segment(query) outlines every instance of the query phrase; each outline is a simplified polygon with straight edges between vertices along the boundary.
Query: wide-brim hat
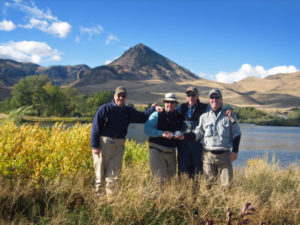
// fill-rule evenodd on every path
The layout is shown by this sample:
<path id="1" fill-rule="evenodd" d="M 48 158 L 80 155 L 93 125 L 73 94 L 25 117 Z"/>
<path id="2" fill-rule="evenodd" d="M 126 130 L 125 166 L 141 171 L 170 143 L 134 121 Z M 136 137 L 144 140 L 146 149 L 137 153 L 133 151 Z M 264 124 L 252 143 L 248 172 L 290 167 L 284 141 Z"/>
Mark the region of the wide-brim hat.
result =
<path id="1" fill-rule="evenodd" d="M 176 102 L 177 103 L 178 102 L 177 99 L 176 95 L 173 93 L 169 93 L 165 94 L 165 96 L 163 100 L 163 102 L 167 101 Z"/>

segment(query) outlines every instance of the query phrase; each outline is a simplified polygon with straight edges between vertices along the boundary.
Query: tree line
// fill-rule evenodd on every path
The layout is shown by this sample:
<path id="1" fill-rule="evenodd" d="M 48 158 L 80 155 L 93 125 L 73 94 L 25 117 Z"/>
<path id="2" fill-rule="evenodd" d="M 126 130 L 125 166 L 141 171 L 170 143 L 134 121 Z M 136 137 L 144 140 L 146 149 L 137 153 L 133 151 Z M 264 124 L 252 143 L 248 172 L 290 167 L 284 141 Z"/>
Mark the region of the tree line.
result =
<path id="1" fill-rule="evenodd" d="M 14 85 L 12 92 L 12 97 L 6 99 L 0 102 L 0 112 L 9 112 L 16 109 L 27 106 L 30 107 L 29 114 L 36 116 L 93 116 L 100 105 L 109 102 L 113 99 L 113 92 L 111 91 L 96 92 L 90 95 L 79 94 L 76 88 L 69 87 L 63 88 L 52 84 L 50 78 L 45 75 L 36 76 L 34 75 L 21 79 L 18 83 Z"/>

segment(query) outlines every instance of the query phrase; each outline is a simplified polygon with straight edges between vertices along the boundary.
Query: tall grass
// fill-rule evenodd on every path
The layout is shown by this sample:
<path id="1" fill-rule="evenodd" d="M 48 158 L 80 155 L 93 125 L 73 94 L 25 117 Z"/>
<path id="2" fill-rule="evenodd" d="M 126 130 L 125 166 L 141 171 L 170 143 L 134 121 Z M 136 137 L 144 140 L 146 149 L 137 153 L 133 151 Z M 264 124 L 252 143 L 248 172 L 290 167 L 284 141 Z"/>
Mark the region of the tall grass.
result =
<path id="1" fill-rule="evenodd" d="M 161 187 L 151 175 L 148 160 L 148 143 L 137 144 L 133 141 L 127 141 L 122 172 L 120 178 L 120 189 L 113 202 L 108 202 L 104 193 L 97 197 L 94 192 L 94 179 L 89 142 L 89 133 L 90 125 L 78 125 L 68 129 L 62 125 L 58 125 L 51 128 L 42 128 L 38 126 L 23 126 L 19 127 L 11 123 L 1 125 L 1 145 L 7 152 L 1 151 L 0 172 L 0 224 L 155 224 L 209 224 L 229 224 L 227 220 L 228 206 L 232 214 L 230 224 L 240 224 L 247 219 L 251 220 L 251 224 L 300 224 L 300 169 L 297 165 L 282 169 L 274 162 L 269 164 L 267 159 L 249 159 L 247 166 L 235 169 L 233 185 L 230 189 L 223 190 L 218 183 L 210 189 L 206 188 L 205 179 L 200 176 L 196 178 L 198 186 L 194 185 L 193 181 L 184 176 L 180 179 L 175 177 Z M 33 150 L 40 152 L 30 159 L 35 163 L 30 164 L 27 158 L 25 164 L 18 162 L 20 153 L 22 157 L 30 157 L 24 153 L 33 154 Z M 48 161 L 48 168 L 51 163 L 53 169 L 47 174 L 40 166 L 43 160 L 52 159 L 56 162 Z M 242 215 L 242 208 L 249 201 L 255 208 L 250 214 Z M 37 177 L 35 167 L 39 168 L 40 172 Z M 24 174 L 19 166 L 24 165 Z M 76 150 L 81 154 L 73 154 Z M 42 145 L 49 146 L 45 149 Z"/>

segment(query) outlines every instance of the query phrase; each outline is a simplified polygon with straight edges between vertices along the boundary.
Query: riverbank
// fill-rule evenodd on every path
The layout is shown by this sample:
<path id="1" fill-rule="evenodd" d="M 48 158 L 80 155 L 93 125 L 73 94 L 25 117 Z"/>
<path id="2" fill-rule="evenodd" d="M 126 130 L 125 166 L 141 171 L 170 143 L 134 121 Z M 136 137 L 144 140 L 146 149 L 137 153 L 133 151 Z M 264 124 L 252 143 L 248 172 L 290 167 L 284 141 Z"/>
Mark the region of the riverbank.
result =
<path id="1" fill-rule="evenodd" d="M 74 124 L 78 122 L 81 123 L 88 123 L 92 122 L 93 118 L 91 117 L 57 117 L 53 116 L 49 117 L 45 117 L 31 116 L 25 115 L 18 121 L 16 122 L 25 123 L 33 123 L 48 124 L 61 123 Z M 3 121 L 9 119 L 9 115 L 7 114 L 1 113 L 0 116 L 0 121 L 3 120 Z"/>
<path id="2" fill-rule="evenodd" d="M 83 123 L 88 123 L 92 122 L 93 118 L 91 117 L 53 117 L 55 116 L 49 117 L 42 117 L 24 115 L 19 122 L 37 123 L 36 122 L 43 124 L 48 124 L 60 122 L 65 123 L 78 123 L 76 122 Z M 249 119 L 245 120 L 239 120 L 239 123 L 251 124 L 267 126 L 300 126 L 300 121 L 298 120 L 286 119 L 272 119 L 268 120 L 256 119 Z M 0 120 L 5 120 L 9 118 L 8 114 L 1 113 L 0 116 Z"/>

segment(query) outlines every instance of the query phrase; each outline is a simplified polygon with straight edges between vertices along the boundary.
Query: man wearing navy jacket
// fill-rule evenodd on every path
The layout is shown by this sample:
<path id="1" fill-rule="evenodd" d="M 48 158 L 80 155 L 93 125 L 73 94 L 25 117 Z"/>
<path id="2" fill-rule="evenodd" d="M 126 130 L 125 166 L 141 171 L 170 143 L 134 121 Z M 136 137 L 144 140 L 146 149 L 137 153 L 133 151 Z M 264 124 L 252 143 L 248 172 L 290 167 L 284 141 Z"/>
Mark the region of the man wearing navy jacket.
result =
<path id="1" fill-rule="evenodd" d="M 94 166 L 96 177 L 96 193 L 99 193 L 101 185 L 105 184 L 106 193 L 109 198 L 113 197 L 118 185 L 117 186 L 120 170 L 121 172 L 123 158 L 125 138 L 130 123 L 145 123 L 151 113 L 155 111 L 155 107 L 153 106 L 144 112 L 137 111 L 137 110 L 130 106 L 125 105 L 127 98 L 127 90 L 123 87 L 117 87 L 114 94 L 114 99 L 112 102 L 100 106 L 97 111 L 94 118 L 91 131 L 91 143 L 94 162 Z"/>

